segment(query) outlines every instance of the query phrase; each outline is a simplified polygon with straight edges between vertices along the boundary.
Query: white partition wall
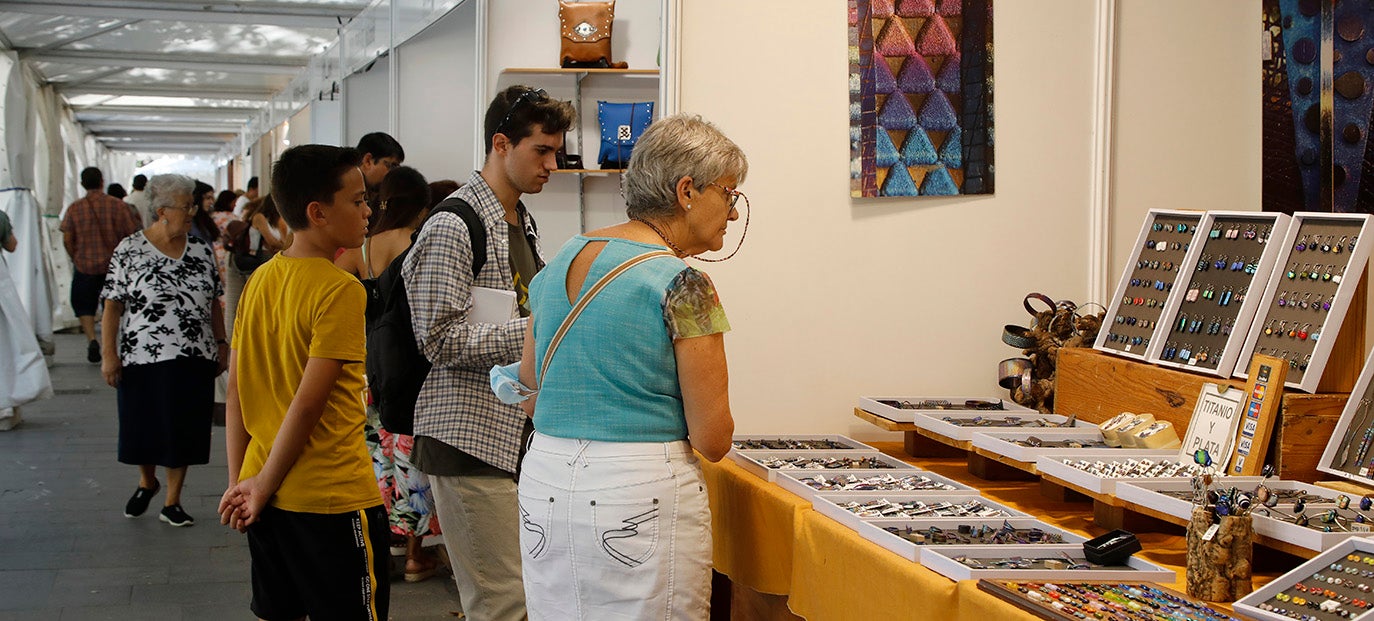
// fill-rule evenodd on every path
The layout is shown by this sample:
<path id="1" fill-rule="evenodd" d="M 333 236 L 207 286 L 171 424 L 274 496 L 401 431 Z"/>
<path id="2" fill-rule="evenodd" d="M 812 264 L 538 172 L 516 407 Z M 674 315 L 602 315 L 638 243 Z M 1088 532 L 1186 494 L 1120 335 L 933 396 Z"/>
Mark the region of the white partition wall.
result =
<path id="1" fill-rule="evenodd" d="M 377 59 L 370 69 L 352 75 L 345 79 L 343 88 L 344 98 L 345 129 L 343 146 L 355 146 L 363 135 L 377 131 L 390 132 L 388 119 L 391 96 L 389 83 L 390 57 L 383 57 Z"/>
<path id="2" fill-rule="evenodd" d="M 395 136 L 406 150 L 406 165 L 414 167 L 432 181 L 448 178 L 464 182 L 481 163 L 474 161 L 475 122 L 477 113 L 477 51 L 476 2 L 465 2 L 400 47 L 396 52 L 399 87 L 396 103 L 399 109 L 399 124 Z"/>
<path id="3" fill-rule="evenodd" d="M 310 142 L 317 144 L 326 144 L 339 146 L 343 145 L 343 105 L 341 101 L 335 100 L 321 100 L 310 103 Z"/>

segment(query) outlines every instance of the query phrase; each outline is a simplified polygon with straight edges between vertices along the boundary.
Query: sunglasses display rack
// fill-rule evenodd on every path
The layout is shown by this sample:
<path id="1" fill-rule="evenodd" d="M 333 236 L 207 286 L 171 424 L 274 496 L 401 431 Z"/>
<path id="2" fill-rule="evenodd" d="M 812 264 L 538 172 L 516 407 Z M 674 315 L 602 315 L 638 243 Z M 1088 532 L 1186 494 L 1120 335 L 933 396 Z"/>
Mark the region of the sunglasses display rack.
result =
<path id="1" fill-rule="evenodd" d="M 1265 291 L 1241 356 L 1246 361 L 1256 352 L 1288 360 L 1287 387 L 1308 392 L 1315 392 L 1337 340 L 1338 334 L 1369 258 L 1371 242 L 1364 233 L 1369 219 L 1366 214 L 1295 213 L 1285 236 L 1275 238 L 1274 247 L 1282 251 Z M 1248 370 L 1241 364 L 1235 371 L 1243 378 Z"/>
<path id="2" fill-rule="evenodd" d="M 1176 289 L 1160 319 L 1160 332 L 1151 342 L 1147 358 L 1156 364 L 1222 377 L 1230 377 L 1235 369 L 1272 272 L 1284 250 L 1282 242 L 1289 228 L 1290 217 L 1280 213 L 1208 211 L 1198 225 L 1197 239 L 1186 255 Z"/>
<path id="3" fill-rule="evenodd" d="M 1358 521 L 1360 513 L 1371 513 L 1359 509 L 1359 498 L 1344 497 L 1337 491 L 1300 482 L 1250 477 L 1228 477 L 1219 479 L 1214 488 L 1234 488 L 1251 493 L 1262 482 L 1276 500 L 1271 507 L 1256 507 L 1251 510 L 1255 534 L 1312 551 L 1326 550 L 1353 536 L 1369 536 L 1368 526 Z M 1174 517 L 1181 525 L 1190 520 L 1193 507 L 1191 481 L 1184 479 L 1161 481 L 1122 481 L 1117 484 L 1115 494 L 1120 500 Z M 1295 504 L 1300 502 L 1302 511 L 1295 511 Z"/>
<path id="4" fill-rule="evenodd" d="M 1103 328 L 1099 331 L 1093 347 L 1098 350 L 1140 360 L 1146 359 L 1147 351 L 1158 335 L 1168 334 L 1159 329 L 1159 319 L 1179 280 L 1189 271 L 1182 268 L 1186 254 L 1197 239 L 1198 226 L 1203 217 L 1203 212 L 1152 209 L 1148 213 L 1105 316 Z"/>
<path id="5" fill-rule="evenodd" d="M 921 550 L 928 547 L 977 545 L 995 548 L 1003 546 L 1082 544 L 1086 538 L 1032 518 L 992 518 L 988 519 L 939 519 L 921 520 L 895 519 L 872 519 L 859 522 L 856 531 L 865 538 L 913 562 L 920 562 Z"/>
<path id="6" fill-rule="evenodd" d="M 1059 455 L 1072 455 L 1096 453 L 1104 457 L 1112 457 L 1128 450 L 1165 457 L 1177 455 L 1178 449 L 1125 449 L 1106 445 L 1100 430 L 1093 428 L 1075 428 L 1053 434 L 1040 434 L 1035 430 L 995 431 L 983 431 L 973 434 L 971 441 L 972 445 L 1019 462 L 1035 462 L 1041 457 Z"/>
<path id="7" fill-rule="evenodd" d="M 1134 449 L 1119 449 L 1107 455 L 1090 452 L 1043 456 L 1036 460 L 1037 469 L 1042 476 L 1058 480 L 1095 494 L 1116 495 L 1117 483 L 1140 481 L 1166 481 L 1175 480 L 1188 481 L 1196 467 L 1192 464 L 1180 464 L 1177 449 L 1163 454 L 1157 451 Z M 1076 466 L 1083 463 L 1094 465 L 1089 470 Z"/>
<path id="8" fill-rule="evenodd" d="M 1318 470 L 1374 486 L 1374 380 L 1374 352 L 1370 352 L 1354 388 L 1344 407 L 1330 440 L 1327 444 L 1318 464 Z"/>
<path id="9" fill-rule="evenodd" d="M 1025 513 L 984 498 L 976 490 L 960 494 L 948 493 L 899 492 L 862 494 L 844 493 L 818 493 L 813 496 L 812 503 L 815 510 L 857 532 L 861 530 L 864 521 L 872 519 L 909 520 L 944 519 L 1000 519 L 1016 517 L 1031 517 Z"/>
<path id="10" fill-rule="evenodd" d="M 1011 400 L 997 397 L 975 397 L 880 396 L 876 397 L 859 397 L 857 408 L 898 423 L 912 423 L 914 418 L 922 414 L 941 414 L 949 412 L 996 412 L 1021 413 L 1038 413 L 1037 411 L 1020 405 Z"/>
<path id="11" fill-rule="evenodd" d="M 1067 545 L 1013 546 L 928 546 L 921 550 L 920 564 L 955 581 L 974 579 L 1059 580 L 1121 580 L 1172 583 L 1179 578 L 1174 570 L 1147 561 L 1137 556 L 1132 556 L 1122 565 L 1103 566 L 1089 563 L 1084 554 L 1082 545 Z"/>
<path id="12" fill-rule="evenodd" d="M 1374 540 L 1354 536 L 1341 542 L 1270 582 L 1233 604 L 1235 612 L 1260 621 L 1289 621 L 1300 618 L 1309 621 L 1341 621 L 1374 619 L 1371 615 L 1374 599 Z"/>
<path id="13" fill-rule="evenodd" d="M 897 472 L 887 469 L 869 470 L 817 471 L 805 470 L 778 470 L 773 481 L 785 489 L 803 498 L 810 499 L 817 493 L 825 493 L 835 497 L 845 494 L 868 496 L 881 493 L 966 494 L 977 494 L 978 490 L 953 480 L 925 470 L 904 470 Z"/>
<path id="14" fill-rule="evenodd" d="M 735 435 L 732 439 L 732 450 L 772 450 L 795 451 L 817 450 L 828 451 L 859 450 L 864 451 L 877 451 L 873 447 L 843 435 L 801 434 L 773 435 L 752 434 L 754 435 Z"/>
<path id="15" fill-rule="evenodd" d="M 1240 621 L 1206 603 L 1154 584 L 1138 583 L 1052 582 L 1020 582 L 982 579 L 978 583 L 979 588 L 1030 613 L 1050 621 L 1081 621 L 1088 618 L 1108 618 L 1124 621 L 1158 621 L 1160 612 L 1167 611 L 1170 621 Z"/>
<path id="16" fill-rule="evenodd" d="M 894 473 L 917 470 L 914 466 L 895 458 L 876 451 L 810 451 L 732 450 L 727 455 L 744 469 L 770 482 L 775 482 L 778 470 L 796 470 L 804 472 L 837 472 L 845 470 L 889 470 Z"/>

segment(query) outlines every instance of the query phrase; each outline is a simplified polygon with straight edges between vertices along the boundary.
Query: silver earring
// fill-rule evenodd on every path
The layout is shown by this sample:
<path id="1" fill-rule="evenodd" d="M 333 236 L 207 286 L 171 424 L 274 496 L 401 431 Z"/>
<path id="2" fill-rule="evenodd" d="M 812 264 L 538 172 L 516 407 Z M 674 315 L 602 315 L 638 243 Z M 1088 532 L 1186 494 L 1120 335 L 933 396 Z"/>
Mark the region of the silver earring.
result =
<path id="1" fill-rule="evenodd" d="M 685 205 L 685 209 L 690 210 L 692 207 L 690 203 Z"/>
<path id="2" fill-rule="evenodd" d="M 164 226 L 169 224 L 169 221 L 164 218 L 162 221 L 162 223 Z"/>

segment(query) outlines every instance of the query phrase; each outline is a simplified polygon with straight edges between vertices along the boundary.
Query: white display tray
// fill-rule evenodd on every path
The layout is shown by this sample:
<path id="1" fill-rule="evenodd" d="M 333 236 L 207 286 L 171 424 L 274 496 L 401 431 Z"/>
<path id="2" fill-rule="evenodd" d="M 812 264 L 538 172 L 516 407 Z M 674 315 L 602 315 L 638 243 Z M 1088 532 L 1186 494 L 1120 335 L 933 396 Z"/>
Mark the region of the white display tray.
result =
<path id="1" fill-rule="evenodd" d="M 868 496 L 886 492 L 882 490 L 857 490 L 853 491 L 835 490 L 820 491 L 809 486 L 802 480 L 823 473 L 829 476 L 851 475 L 861 478 L 874 476 L 889 475 L 896 477 L 909 476 L 917 474 L 948 485 L 955 486 L 956 490 L 892 490 L 891 493 L 954 494 L 977 494 L 978 490 L 969 486 L 925 470 L 905 470 L 898 471 L 877 469 L 879 470 L 778 470 L 773 481 L 790 492 L 810 500 L 816 493 L 825 493 L 831 495 L 841 495 L 848 494 Z"/>
<path id="2" fill-rule="evenodd" d="M 1340 542 L 1288 572 L 1273 580 L 1233 604 L 1233 610 L 1245 616 L 1263 621 L 1292 621 L 1289 617 L 1260 609 L 1258 605 L 1269 600 L 1279 593 L 1323 570 L 1332 563 L 1340 562 L 1349 554 L 1356 551 L 1366 553 L 1374 552 L 1374 539 L 1359 537 L 1352 537 Z M 1351 620 L 1370 619 L 1374 610 L 1368 610 Z"/>
<path id="3" fill-rule="evenodd" d="M 983 547 L 997 549 L 1013 547 L 1060 547 L 1064 545 L 1079 544 L 1086 541 L 1085 537 L 1056 527 L 1033 518 L 944 518 L 925 520 L 875 518 L 861 521 L 855 530 L 864 538 L 914 562 L 920 562 L 921 550 L 934 547 L 956 547 L 951 545 L 919 545 L 886 531 L 886 527 L 911 527 L 917 530 L 923 530 L 934 526 L 946 529 L 956 529 L 960 524 L 979 525 L 988 525 L 999 529 L 1004 522 L 1009 522 L 1014 528 L 1038 528 L 1048 534 L 1059 535 L 1065 540 L 1063 544 L 1012 544 L 958 545 L 957 547 Z"/>
<path id="4" fill-rule="evenodd" d="M 734 443 L 747 440 L 759 441 L 774 440 L 789 440 L 806 441 L 826 440 L 846 445 L 847 448 L 829 449 L 813 449 L 835 451 L 845 450 L 878 451 L 873 447 L 843 435 L 831 434 L 737 434 L 732 437 L 732 450 L 753 450 L 757 451 L 772 450 L 795 452 L 805 452 L 799 449 L 742 449 L 734 448 Z"/>
<path id="5" fill-rule="evenodd" d="M 1040 436 L 1057 441 L 1076 439 L 1099 441 L 1103 439 L 1100 429 L 1071 428 L 1067 430 L 1060 430 L 1053 434 L 1041 434 L 1036 430 L 983 431 L 973 434 L 971 441 L 973 446 L 1022 462 L 1035 462 L 1042 456 L 1089 454 L 1099 454 L 1106 457 L 1112 457 L 1124 454 L 1123 451 L 1134 451 L 1165 456 L 1177 454 L 1178 449 L 1080 448 L 1064 447 L 1033 447 L 1020 445 L 1007 440 L 1023 440 L 1030 436 Z"/>
<path id="6" fill-rule="evenodd" d="M 884 499 L 895 502 L 905 502 L 918 501 L 930 503 L 937 502 L 946 502 L 957 504 L 973 500 L 977 500 L 989 508 L 1002 510 L 1010 514 L 1010 517 L 1031 517 L 1027 514 L 987 499 L 974 492 L 959 494 L 944 492 L 937 493 L 903 492 L 858 494 L 845 492 L 837 493 L 816 493 L 812 501 L 814 509 L 858 532 L 863 521 L 882 518 L 868 518 L 862 517 L 845 509 L 842 504 L 852 502 L 866 502 Z M 986 517 L 965 516 L 969 519 L 1002 519 L 1009 516 Z M 900 516 L 886 519 L 898 520 L 919 519 Z M 942 516 L 931 516 L 930 519 L 962 519 Z"/>
<path id="7" fill-rule="evenodd" d="M 981 417 L 1019 416 L 1024 420 L 1042 419 L 1052 423 L 1062 423 L 1068 420 L 1066 416 L 1051 414 L 1043 414 L 1035 411 L 1023 412 L 1001 412 L 993 411 L 971 412 L 944 412 L 920 412 L 911 420 L 917 427 L 957 441 L 971 441 L 973 434 L 990 431 L 1013 431 L 1018 430 L 1033 431 L 1037 434 L 1052 434 L 1066 432 L 1080 432 L 1084 428 L 1096 429 L 1095 424 L 1080 420 L 1075 421 L 1075 426 L 1069 427 L 996 427 L 962 426 L 948 422 L 942 419 L 966 420 Z"/>
<path id="8" fill-rule="evenodd" d="M 1073 453 L 1039 457 L 1036 461 L 1037 469 L 1042 476 L 1050 476 L 1096 494 L 1115 495 L 1117 482 L 1150 481 L 1171 481 L 1178 480 L 1187 481 L 1188 477 L 1133 478 L 1129 477 L 1109 478 L 1100 477 L 1066 464 L 1063 460 L 1075 461 L 1080 460 L 1105 461 L 1100 453 L 1080 451 Z M 1177 448 L 1163 455 L 1153 451 L 1133 449 L 1120 449 L 1110 455 L 1114 460 L 1137 459 L 1142 458 L 1157 461 L 1177 455 Z"/>
<path id="9" fill-rule="evenodd" d="M 1117 482 L 1114 494 L 1118 499 L 1155 510 L 1168 515 L 1185 520 L 1191 520 L 1193 504 L 1185 500 L 1160 493 L 1158 491 L 1191 491 L 1192 487 L 1190 478 L 1179 478 L 1166 479 L 1124 479 Z M 1218 489 L 1222 487 L 1235 487 L 1251 492 L 1262 477 L 1226 477 L 1223 485 L 1213 486 Z M 1264 484 L 1272 489 L 1278 489 L 1285 485 L 1306 485 L 1299 482 L 1271 480 Z"/>
<path id="10" fill-rule="evenodd" d="M 955 581 L 986 578 L 997 579 L 1063 581 L 1077 580 L 1173 583 L 1179 578 L 1175 571 L 1149 562 L 1138 556 L 1131 556 L 1123 568 L 1092 570 L 975 569 L 952 559 L 959 556 L 970 556 L 976 558 L 999 558 L 1020 556 L 1036 558 L 1059 557 L 1061 551 L 1066 552 L 1073 558 L 1085 562 L 1081 545 L 1060 545 L 990 546 L 923 546 L 920 559 L 922 565 Z"/>
<path id="11" fill-rule="evenodd" d="M 926 396 L 922 397 L 900 396 L 876 396 L 872 397 L 859 397 L 857 408 L 899 423 L 911 423 L 917 413 L 933 413 L 968 412 L 990 414 L 996 414 L 1006 412 L 1036 413 L 1037 411 L 1020 405 L 1007 398 L 966 396 L 956 397 Z M 1003 405 L 1002 410 L 978 410 L 902 409 L 879 403 L 880 399 L 900 402 L 904 401 L 914 403 L 931 400 L 941 400 L 956 404 L 962 404 L 970 400 L 993 401 L 1001 401 Z"/>
<path id="12" fill-rule="evenodd" d="M 851 459 L 874 458 L 884 463 L 892 465 L 891 472 L 916 470 L 916 467 L 898 459 L 876 451 L 808 451 L 732 450 L 727 455 L 746 470 L 771 482 L 775 482 L 777 470 L 764 466 L 759 460 L 773 458 L 787 459 L 795 457 Z M 816 471 L 841 472 L 845 469 L 835 469 L 821 470 Z M 800 472 L 812 471 L 805 469 L 788 469 Z"/>
<path id="13" fill-rule="evenodd" d="M 1320 471 L 1332 474 L 1368 485 L 1374 485 L 1374 478 L 1363 476 L 1358 471 L 1352 472 L 1338 468 L 1342 450 L 1342 445 L 1347 435 L 1354 433 L 1348 453 L 1345 457 L 1352 461 L 1358 454 L 1358 448 L 1363 439 L 1363 431 L 1359 428 L 1352 431 L 1350 427 L 1357 424 L 1362 426 L 1374 422 L 1370 412 L 1361 408 L 1361 401 L 1370 395 L 1370 385 L 1374 378 L 1374 350 L 1366 359 L 1356 384 L 1343 409 L 1335 429 L 1324 450 L 1317 467 Z M 1368 450 L 1363 460 L 1367 463 L 1374 458 L 1374 450 Z"/>

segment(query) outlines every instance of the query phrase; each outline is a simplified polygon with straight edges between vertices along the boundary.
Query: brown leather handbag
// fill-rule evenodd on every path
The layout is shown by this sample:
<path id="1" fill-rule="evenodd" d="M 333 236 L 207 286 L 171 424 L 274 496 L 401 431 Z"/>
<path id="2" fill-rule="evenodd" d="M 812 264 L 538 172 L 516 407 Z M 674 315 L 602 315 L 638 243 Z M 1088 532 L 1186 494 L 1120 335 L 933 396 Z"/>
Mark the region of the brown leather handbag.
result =
<path id="1" fill-rule="evenodd" d="M 566 68 L 627 68 L 626 62 L 615 63 L 611 61 L 612 29 L 614 18 L 614 1 L 606 2 L 569 2 L 559 0 L 559 9 L 561 38 L 560 55 L 560 66 Z"/>

